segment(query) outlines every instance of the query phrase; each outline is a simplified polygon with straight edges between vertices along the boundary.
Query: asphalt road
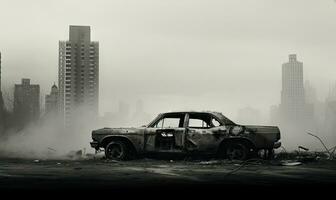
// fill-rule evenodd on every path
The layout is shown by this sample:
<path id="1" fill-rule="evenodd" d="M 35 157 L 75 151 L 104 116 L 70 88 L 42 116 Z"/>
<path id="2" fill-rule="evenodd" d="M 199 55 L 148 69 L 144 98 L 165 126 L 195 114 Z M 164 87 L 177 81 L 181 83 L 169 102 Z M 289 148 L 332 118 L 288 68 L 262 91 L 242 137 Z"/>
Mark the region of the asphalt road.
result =
<path id="1" fill-rule="evenodd" d="M 336 184 L 336 161 L 322 161 L 307 163 L 296 166 L 283 166 L 277 161 L 266 161 L 254 160 L 242 163 L 223 160 L 200 161 L 196 160 L 187 161 L 183 160 L 165 160 L 145 159 L 123 162 L 110 161 L 101 159 L 75 160 L 44 160 L 14 159 L 2 158 L 0 161 L 0 189 L 4 190 L 11 189 L 103 189 L 141 188 L 148 187 L 154 189 L 161 189 L 170 186 L 177 188 L 181 186 L 185 187 L 210 186 L 234 186 L 238 185 L 253 186 L 268 186 L 284 184 L 289 186 L 299 184 L 307 185 L 324 184 Z"/>

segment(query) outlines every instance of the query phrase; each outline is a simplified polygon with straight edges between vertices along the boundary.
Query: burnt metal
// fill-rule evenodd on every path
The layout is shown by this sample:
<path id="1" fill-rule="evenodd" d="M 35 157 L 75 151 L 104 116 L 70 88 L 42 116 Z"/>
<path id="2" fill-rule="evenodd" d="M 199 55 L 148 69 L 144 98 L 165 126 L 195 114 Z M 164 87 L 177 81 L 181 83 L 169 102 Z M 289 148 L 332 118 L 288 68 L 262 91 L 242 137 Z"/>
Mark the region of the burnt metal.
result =
<path id="1" fill-rule="evenodd" d="M 240 125 L 233 122 L 227 118 L 222 114 L 218 112 L 170 112 L 160 114 L 151 122 L 146 126 L 138 128 L 104 128 L 92 131 L 92 139 L 91 146 L 97 150 L 102 149 L 106 149 L 109 144 L 116 141 L 123 143 L 129 155 L 122 157 L 127 158 L 137 155 L 151 153 L 171 153 L 188 154 L 211 155 L 226 157 L 230 159 L 229 152 L 237 152 L 239 149 L 231 149 L 235 147 L 240 147 L 239 151 L 247 151 L 235 155 L 233 159 L 247 159 L 254 155 L 260 150 L 266 150 L 270 152 L 281 146 L 280 137 L 280 131 L 278 127 L 274 126 Z M 174 125 L 168 126 L 169 120 L 176 121 Z M 196 126 L 192 124 L 193 120 L 200 123 Z M 236 155 L 245 155 L 240 157 Z"/>

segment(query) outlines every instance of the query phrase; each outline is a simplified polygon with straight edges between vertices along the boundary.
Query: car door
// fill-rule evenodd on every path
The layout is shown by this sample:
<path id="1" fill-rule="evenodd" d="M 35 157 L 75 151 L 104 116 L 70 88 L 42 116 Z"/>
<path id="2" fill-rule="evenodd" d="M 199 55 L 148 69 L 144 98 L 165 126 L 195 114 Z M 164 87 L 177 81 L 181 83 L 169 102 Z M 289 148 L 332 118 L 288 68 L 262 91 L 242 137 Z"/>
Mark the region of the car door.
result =
<path id="1" fill-rule="evenodd" d="M 145 152 L 182 152 L 184 147 L 184 142 L 186 130 L 185 123 L 185 113 L 168 113 L 160 117 L 145 130 Z"/>
<path id="2" fill-rule="evenodd" d="M 214 153 L 225 135 L 226 128 L 220 123 L 218 121 L 213 115 L 206 113 L 190 113 L 187 117 L 187 130 L 185 139 L 186 143 L 185 146 L 187 151 L 195 151 L 207 153 L 211 154 Z"/>

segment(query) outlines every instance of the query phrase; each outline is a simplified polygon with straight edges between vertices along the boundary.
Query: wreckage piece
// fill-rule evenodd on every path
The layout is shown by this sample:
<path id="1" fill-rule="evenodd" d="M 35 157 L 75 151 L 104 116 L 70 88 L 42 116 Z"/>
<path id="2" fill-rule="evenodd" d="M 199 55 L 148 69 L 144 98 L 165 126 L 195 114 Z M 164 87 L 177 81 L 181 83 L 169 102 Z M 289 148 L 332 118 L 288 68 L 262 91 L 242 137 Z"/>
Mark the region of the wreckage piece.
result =
<path id="1" fill-rule="evenodd" d="M 200 155 L 211 155 L 232 160 L 244 160 L 256 156 L 258 151 L 263 150 L 267 152 L 268 158 L 272 157 L 275 148 L 281 147 L 279 127 L 273 126 L 264 126 L 240 125 L 233 122 L 222 114 L 217 112 L 169 112 L 160 114 L 151 122 L 147 125 L 139 128 L 104 128 L 92 131 L 92 139 L 91 146 L 97 150 L 104 149 L 106 158 L 114 160 L 125 160 L 130 159 L 139 154 L 180 154 L 189 155 L 193 154 Z"/>
<path id="2" fill-rule="evenodd" d="M 321 143 L 325 149 L 329 156 L 329 159 L 333 159 L 333 153 L 331 153 L 329 149 L 328 149 L 324 143 L 321 138 L 316 135 L 313 134 L 309 132 L 306 133 L 318 139 Z"/>

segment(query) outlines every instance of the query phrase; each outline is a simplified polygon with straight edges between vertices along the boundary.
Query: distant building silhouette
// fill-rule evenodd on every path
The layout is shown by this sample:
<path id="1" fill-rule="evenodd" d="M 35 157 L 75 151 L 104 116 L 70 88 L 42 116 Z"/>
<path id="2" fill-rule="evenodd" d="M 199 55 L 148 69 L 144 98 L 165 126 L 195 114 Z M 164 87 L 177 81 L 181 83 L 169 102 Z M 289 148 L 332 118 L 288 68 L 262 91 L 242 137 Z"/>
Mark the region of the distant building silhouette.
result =
<path id="1" fill-rule="evenodd" d="M 17 121 L 19 126 L 24 126 L 25 124 L 38 119 L 40 115 L 40 86 L 38 85 L 34 85 L 30 84 L 30 79 L 22 79 L 22 83 L 20 84 L 15 84 L 14 93 L 14 114 L 15 118 Z"/>
<path id="2" fill-rule="evenodd" d="M 250 107 L 245 107 L 238 110 L 237 120 L 239 123 L 246 124 L 252 124 L 250 125 L 256 124 L 260 124 L 261 122 L 261 115 L 260 111 L 254 108 Z"/>
<path id="3" fill-rule="evenodd" d="M 123 101 L 119 101 L 118 110 L 118 117 L 123 120 L 129 120 L 130 116 L 130 105 L 127 103 Z"/>
<path id="4" fill-rule="evenodd" d="M 51 91 L 50 94 L 46 95 L 45 100 L 45 113 L 48 114 L 53 113 L 57 113 L 59 110 L 59 93 L 58 88 L 55 84 L 51 87 Z"/>
<path id="5" fill-rule="evenodd" d="M 1 51 L 0 54 L 0 94 L 2 90 L 1 87 L 2 89 L 1 84 L 2 81 L 1 76 Z"/>
<path id="6" fill-rule="evenodd" d="M 65 125 L 72 123 L 77 117 L 87 115 L 94 119 L 98 114 L 98 102 L 99 80 L 99 46 L 98 42 L 92 42 L 91 39 L 90 26 L 70 26 L 69 37 L 69 41 L 59 41 L 59 83 L 60 105 L 60 109 L 64 119 Z M 85 112 L 83 113 L 77 113 L 79 112 Z"/>
<path id="7" fill-rule="evenodd" d="M 282 135 L 287 147 L 293 148 L 297 147 L 297 143 L 302 136 L 308 131 L 315 132 L 317 126 L 314 117 L 316 98 L 316 94 L 314 88 L 307 81 L 304 87 L 303 68 L 303 63 L 298 61 L 296 54 L 290 54 L 289 57 L 289 61 L 283 64 L 282 65 L 282 79 L 281 102 L 279 106 L 275 105 L 271 107 L 270 112 L 270 119 L 272 123 L 279 125 L 282 132 Z"/>
<path id="8" fill-rule="evenodd" d="M 325 131 L 327 137 L 330 138 L 330 142 L 331 144 L 335 144 L 336 142 L 336 101 L 336 83 L 331 90 L 330 90 L 325 102 L 325 121 L 324 125 Z"/>
<path id="9" fill-rule="evenodd" d="M 134 125 L 142 126 L 143 125 L 147 125 L 150 121 L 151 120 L 150 116 L 145 110 L 144 106 L 144 102 L 141 100 L 137 100 L 136 103 L 135 107 L 135 111 L 133 115 L 133 120 L 135 124 Z"/>
<path id="10" fill-rule="evenodd" d="M 313 104 L 317 103 L 318 100 L 317 97 L 316 89 L 314 88 L 310 82 L 311 81 L 306 80 L 304 84 L 305 96 L 305 102 L 309 104 Z"/>
<path id="11" fill-rule="evenodd" d="M 2 134 L 4 129 L 4 122 L 5 124 L 4 120 L 5 122 L 4 115 L 4 103 L 2 94 L 1 83 L 1 51 L 0 54 L 0 134 Z"/>
<path id="12" fill-rule="evenodd" d="M 295 54 L 291 54 L 289 57 L 289 62 L 282 64 L 282 81 L 281 102 L 280 106 L 282 121 L 289 123 L 296 123 L 294 124 L 302 123 L 302 117 L 304 116 L 305 104 L 305 98 L 303 80 L 303 63 L 298 61 Z"/>

